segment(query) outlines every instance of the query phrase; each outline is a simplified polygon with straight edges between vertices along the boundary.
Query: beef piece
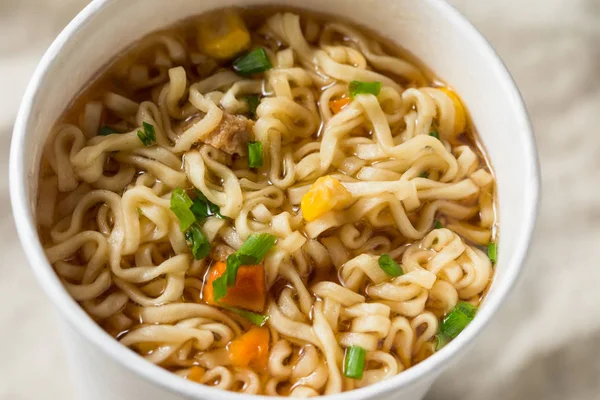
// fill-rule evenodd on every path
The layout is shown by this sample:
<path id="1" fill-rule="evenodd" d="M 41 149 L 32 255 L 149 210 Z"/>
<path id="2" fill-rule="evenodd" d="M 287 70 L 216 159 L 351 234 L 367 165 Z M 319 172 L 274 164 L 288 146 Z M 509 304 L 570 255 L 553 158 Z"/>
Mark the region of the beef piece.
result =
<path id="1" fill-rule="evenodd" d="M 234 115 L 223 111 L 223 117 L 218 126 L 204 138 L 203 142 L 210 145 L 231 155 L 237 154 L 241 156 L 246 156 L 248 143 L 254 125 L 253 121 L 241 115 Z M 203 118 L 200 116 L 196 116 L 181 123 L 176 131 L 182 132 L 188 129 Z"/>
<path id="2" fill-rule="evenodd" d="M 224 112 L 223 117 L 217 128 L 206 137 L 204 142 L 231 155 L 236 154 L 243 156 L 247 155 L 247 148 L 249 139 L 253 128 L 254 122 L 246 117 L 239 115 L 234 115 Z"/>

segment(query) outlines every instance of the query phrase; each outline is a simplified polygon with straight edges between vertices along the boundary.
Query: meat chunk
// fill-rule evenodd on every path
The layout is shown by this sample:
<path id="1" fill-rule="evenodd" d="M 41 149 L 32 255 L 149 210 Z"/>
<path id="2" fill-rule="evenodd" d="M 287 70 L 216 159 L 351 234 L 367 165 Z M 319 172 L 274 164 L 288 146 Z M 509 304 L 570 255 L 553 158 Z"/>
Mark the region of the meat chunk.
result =
<path id="1" fill-rule="evenodd" d="M 234 115 L 223 111 L 223 116 L 218 126 L 204 138 L 203 142 L 206 143 L 231 155 L 237 154 L 241 156 L 247 155 L 247 145 L 254 125 L 253 121 L 241 115 Z M 198 115 L 181 122 L 175 129 L 176 134 L 181 134 L 201 120 L 203 116 Z"/>
<path id="2" fill-rule="evenodd" d="M 216 129 L 214 130 L 205 138 L 204 142 L 231 155 L 236 154 L 243 156 L 247 155 L 247 148 L 249 139 L 253 128 L 254 122 L 246 117 L 239 115 L 234 115 L 224 112 L 223 117 Z"/>

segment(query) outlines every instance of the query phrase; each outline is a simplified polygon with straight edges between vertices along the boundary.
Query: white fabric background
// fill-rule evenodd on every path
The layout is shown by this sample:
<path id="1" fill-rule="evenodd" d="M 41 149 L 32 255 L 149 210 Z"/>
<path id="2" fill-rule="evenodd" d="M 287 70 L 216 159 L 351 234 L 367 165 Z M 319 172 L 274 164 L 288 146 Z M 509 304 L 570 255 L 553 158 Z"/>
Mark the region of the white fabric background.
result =
<path id="1" fill-rule="evenodd" d="M 522 91 L 534 122 L 543 172 L 543 202 L 535 239 L 524 277 L 498 316 L 478 339 L 472 351 L 440 378 L 427 400 L 448 399 L 474 400 L 555 399 L 583 400 L 600 398 L 600 265 L 598 251 L 600 240 L 600 133 L 597 120 L 600 115 L 600 0 L 452 0 L 455 4 L 490 40 L 505 61 Z M 56 35 L 88 1 L 84 0 L 1 0 L 0 6 L 0 165 L 3 177 L 0 181 L 0 326 L 0 400 L 36 399 L 73 399 L 54 313 L 48 301 L 34 281 L 17 240 L 9 204 L 7 170 L 11 131 L 20 98 L 38 60 Z"/>

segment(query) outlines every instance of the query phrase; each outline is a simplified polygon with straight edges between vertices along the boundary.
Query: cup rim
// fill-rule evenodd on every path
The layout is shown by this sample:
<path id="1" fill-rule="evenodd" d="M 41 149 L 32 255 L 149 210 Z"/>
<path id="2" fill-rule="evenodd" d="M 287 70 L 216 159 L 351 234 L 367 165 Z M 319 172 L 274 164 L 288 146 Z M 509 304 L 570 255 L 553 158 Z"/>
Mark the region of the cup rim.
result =
<path id="1" fill-rule="evenodd" d="M 171 392 L 197 399 L 204 398 L 249 400 L 272 397 L 231 392 L 187 381 L 147 361 L 118 342 L 93 321 L 68 293 L 49 264 L 38 236 L 34 218 L 30 211 L 27 189 L 29 182 L 28 167 L 25 163 L 25 144 L 32 117 L 32 107 L 55 57 L 81 28 L 85 23 L 112 0 L 94 0 L 79 13 L 58 36 L 45 53 L 30 80 L 20 106 L 14 127 L 10 152 L 9 181 L 11 204 L 18 234 L 28 261 L 41 287 L 67 322 L 109 357 L 138 376 Z M 523 141 L 529 165 L 529 176 L 524 177 L 529 183 L 525 193 L 523 206 L 527 217 L 523 222 L 516 252 L 512 253 L 502 284 L 497 287 L 495 295 L 487 299 L 485 306 L 461 334 L 433 356 L 393 377 L 365 387 L 338 394 L 320 396 L 325 400 L 347 400 L 368 398 L 414 384 L 427 374 L 435 378 L 446 365 L 479 334 L 504 301 L 520 275 L 530 246 L 540 201 L 540 171 L 533 131 L 523 99 L 510 73 L 492 46 L 474 26 L 447 1 L 423 0 L 443 13 L 462 34 L 473 39 L 484 55 L 487 63 L 491 65 L 510 93 L 510 99 L 516 107 L 515 117 L 524 136 Z"/>

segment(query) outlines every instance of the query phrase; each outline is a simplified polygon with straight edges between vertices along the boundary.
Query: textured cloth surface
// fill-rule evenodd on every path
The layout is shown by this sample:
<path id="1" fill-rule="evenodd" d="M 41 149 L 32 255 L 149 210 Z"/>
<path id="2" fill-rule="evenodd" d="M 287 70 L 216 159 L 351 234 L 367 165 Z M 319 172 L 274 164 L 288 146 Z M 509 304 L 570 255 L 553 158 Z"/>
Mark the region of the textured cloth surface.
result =
<path id="1" fill-rule="evenodd" d="M 543 179 L 543 201 L 534 242 L 523 278 L 495 319 L 478 338 L 470 353 L 450 368 L 434 386 L 427 399 L 494 400 L 531 399 L 560 400 L 583 400 L 600 398 L 600 269 L 596 246 L 600 245 L 600 134 L 596 125 L 600 110 L 600 0 L 453 0 L 453 4 L 477 26 L 496 48 L 518 83 L 532 116 L 539 148 Z M 26 84 L 42 54 L 57 34 L 87 2 L 83 0 L 1 0 L 0 6 L 0 165 L 4 179 L 0 180 L 0 250 L 3 260 L 0 270 L 0 339 L 2 351 L 0 362 L 0 399 L 73 399 L 55 314 L 50 304 L 34 280 L 17 240 L 9 203 L 7 171 L 10 138 L 16 112 Z"/>

